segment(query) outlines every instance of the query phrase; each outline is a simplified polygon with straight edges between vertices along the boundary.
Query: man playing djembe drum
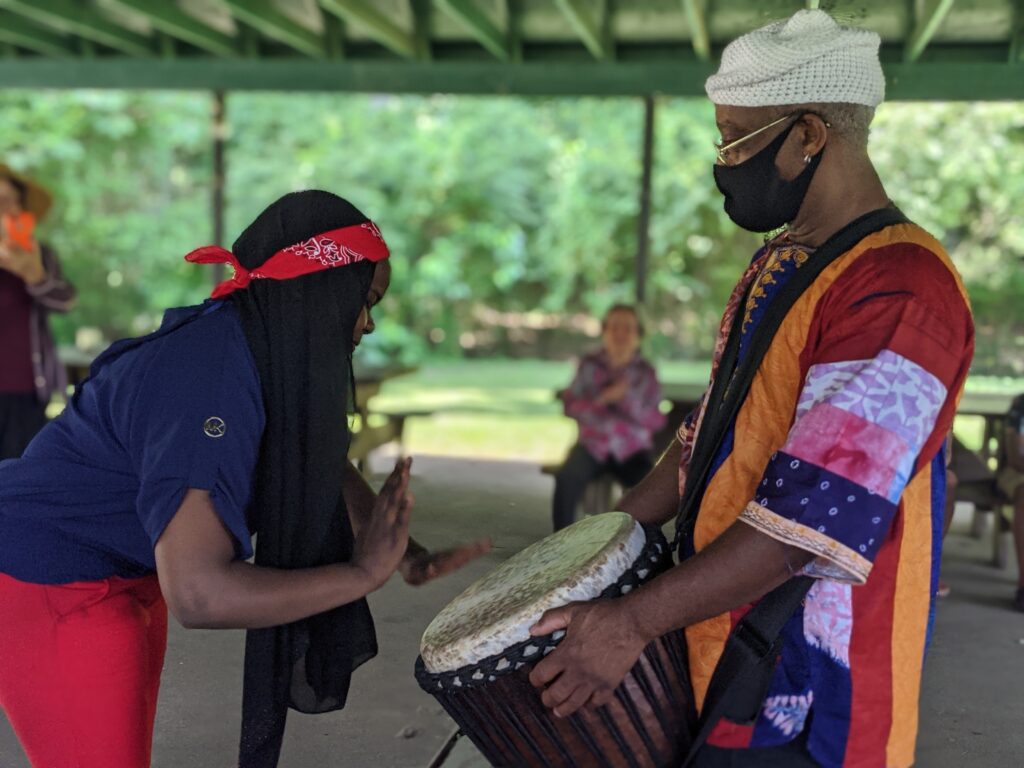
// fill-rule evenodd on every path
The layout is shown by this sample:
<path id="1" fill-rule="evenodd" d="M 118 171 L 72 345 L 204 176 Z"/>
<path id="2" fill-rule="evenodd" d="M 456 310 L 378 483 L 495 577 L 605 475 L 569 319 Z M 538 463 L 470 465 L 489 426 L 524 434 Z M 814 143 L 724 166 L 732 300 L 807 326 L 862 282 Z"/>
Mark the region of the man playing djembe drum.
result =
<path id="1" fill-rule="evenodd" d="M 564 642 L 535 668 L 530 678 L 557 716 L 606 702 L 648 642 L 674 628 L 686 627 L 694 696 L 699 709 L 709 702 L 709 685 L 733 626 L 779 585 L 812 585 L 783 621 L 781 650 L 763 654 L 769 670 L 746 719 L 714 717 L 697 766 L 910 766 L 914 760 L 920 683 L 941 539 L 944 480 L 942 448 L 971 359 L 974 327 L 960 279 L 940 243 L 903 217 L 888 197 L 867 154 L 868 126 L 885 90 L 876 34 L 840 26 L 823 11 L 801 11 L 789 19 L 742 36 L 725 49 L 720 70 L 706 82 L 721 134 L 714 174 L 729 216 L 744 229 L 777 233 L 754 256 L 725 308 L 709 392 L 651 475 L 622 501 L 620 508 L 643 522 L 667 523 L 692 496 L 694 515 L 682 526 L 680 565 L 621 599 L 571 605 L 545 613 L 533 634 L 568 628 Z"/>

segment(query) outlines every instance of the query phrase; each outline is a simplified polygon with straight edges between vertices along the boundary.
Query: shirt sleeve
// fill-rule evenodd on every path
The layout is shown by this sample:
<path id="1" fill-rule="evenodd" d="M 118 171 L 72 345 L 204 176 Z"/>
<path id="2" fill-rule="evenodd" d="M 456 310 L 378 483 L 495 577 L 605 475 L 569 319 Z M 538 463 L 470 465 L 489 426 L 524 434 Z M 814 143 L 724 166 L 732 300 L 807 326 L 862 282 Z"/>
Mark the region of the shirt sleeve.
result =
<path id="1" fill-rule="evenodd" d="M 756 494 L 739 519 L 780 540 L 813 553 L 818 557 L 805 568 L 808 575 L 864 584 L 894 519 L 903 490 L 917 470 L 936 452 L 951 424 L 956 398 L 974 347 L 969 310 L 950 276 L 930 287 L 936 293 L 923 296 L 910 285 L 878 286 L 864 280 L 871 287 L 844 286 L 852 290 L 832 310 L 814 341 L 793 424 L 783 447 L 771 457 Z M 946 270 L 934 255 L 928 268 Z"/>
<path id="2" fill-rule="evenodd" d="M 597 367 L 591 358 L 584 358 L 580 363 L 575 376 L 570 386 L 565 392 L 563 396 L 564 409 L 565 415 L 579 421 L 596 415 L 601 416 L 607 416 L 607 407 L 595 401 L 601 392 L 596 379 Z"/>
<path id="3" fill-rule="evenodd" d="M 72 309 L 75 303 L 76 293 L 74 286 L 64 277 L 56 252 L 46 244 L 40 246 L 45 275 L 43 282 L 36 285 L 26 285 L 26 289 L 32 299 L 52 312 L 64 313 Z"/>
<path id="4" fill-rule="evenodd" d="M 142 379 L 133 412 L 129 441 L 140 483 L 136 506 L 142 525 L 154 546 L 178 509 L 188 488 L 208 491 L 219 518 L 235 540 L 237 557 L 245 560 L 253 554 L 251 538 L 246 520 L 264 423 L 258 376 L 240 330 L 237 336 L 212 340 L 204 339 L 195 344 L 167 343 L 156 355 Z"/>

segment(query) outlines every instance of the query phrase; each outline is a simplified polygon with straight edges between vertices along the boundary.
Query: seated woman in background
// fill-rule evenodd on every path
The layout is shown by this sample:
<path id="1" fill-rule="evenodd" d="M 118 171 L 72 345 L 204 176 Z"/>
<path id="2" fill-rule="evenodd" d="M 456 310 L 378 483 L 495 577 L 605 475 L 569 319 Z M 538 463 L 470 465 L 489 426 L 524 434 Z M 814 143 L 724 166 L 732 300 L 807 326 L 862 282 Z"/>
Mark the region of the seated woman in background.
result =
<path id="1" fill-rule="evenodd" d="M 553 508 L 554 529 L 559 530 L 574 522 L 577 507 L 589 482 L 608 472 L 627 488 L 637 484 L 653 467 L 653 436 L 665 423 L 665 416 L 660 412 L 661 390 L 654 368 L 641 355 L 640 348 L 643 330 L 636 308 L 619 303 L 609 309 L 602 322 L 602 348 L 584 357 L 569 388 L 561 394 L 566 415 L 578 422 L 579 440 L 556 475 Z"/>
<path id="2" fill-rule="evenodd" d="M 276 766 L 288 707 L 312 714 L 344 707 L 352 671 L 377 653 L 375 630 L 364 596 L 382 586 L 402 563 L 407 581 L 419 582 L 452 569 L 488 548 L 486 543 L 438 556 L 408 552 L 410 461 L 400 460 L 377 497 L 347 461 L 352 349 L 375 327 L 370 312 L 389 288 L 388 250 L 377 227 L 350 203 L 327 192 L 289 194 L 266 209 L 234 243 L 232 253 L 212 245 L 189 254 L 189 262 L 232 264 L 236 275 L 215 289 L 211 302 L 168 312 L 161 328 L 149 336 L 117 342 L 97 360 L 65 412 L 34 439 L 22 458 L 0 463 L 0 703 L 34 767 L 139 768 L 149 765 L 156 700 L 166 642 L 167 606 L 185 628 L 248 628 L 244 680 L 240 766 Z M 259 534 L 254 564 L 245 562 L 253 553 L 251 534 Z"/>

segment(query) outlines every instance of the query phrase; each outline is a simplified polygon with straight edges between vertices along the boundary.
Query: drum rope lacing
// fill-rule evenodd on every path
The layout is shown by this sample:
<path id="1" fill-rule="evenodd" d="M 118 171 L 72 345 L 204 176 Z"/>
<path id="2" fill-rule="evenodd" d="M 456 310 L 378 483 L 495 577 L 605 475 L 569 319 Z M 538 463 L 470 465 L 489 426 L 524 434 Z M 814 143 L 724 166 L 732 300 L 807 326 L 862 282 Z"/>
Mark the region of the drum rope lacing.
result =
<path id="1" fill-rule="evenodd" d="M 503 676 L 536 662 L 554 650 L 565 635 L 564 629 L 544 636 L 532 637 L 511 646 L 499 655 L 447 672 L 428 672 L 421 657 L 417 659 L 415 672 L 417 680 L 423 690 L 432 693 L 441 690 L 457 691 L 488 684 Z M 645 525 L 646 543 L 633 564 L 617 580 L 602 591 L 595 600 L 621 597 L 671 567 L 673 563 L 670 546 L 659 528 Z"/>

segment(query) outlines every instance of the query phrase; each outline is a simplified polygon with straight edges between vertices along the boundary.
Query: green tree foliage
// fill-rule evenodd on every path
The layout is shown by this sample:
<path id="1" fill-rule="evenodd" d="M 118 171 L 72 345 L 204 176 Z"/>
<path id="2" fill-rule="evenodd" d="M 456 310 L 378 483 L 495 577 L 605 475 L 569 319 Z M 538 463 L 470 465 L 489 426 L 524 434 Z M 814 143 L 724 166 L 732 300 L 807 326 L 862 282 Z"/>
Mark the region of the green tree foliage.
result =
<path id="1" fill-rule="evenodd" d="M 549 344 L 552 335 L 580 333 L 582 319 L 633 295 L 642 106 L 638 100 L 478 98 L 238 93 L 229 95 L 227 231 L 231 240 L 266 204 L 289 190 L 318 187 L 344 194 L 380 223 L 394 254 L 394 288 L 371 346 L 381 356 L 417 359 L 428 353 L 454 355 L 498 350 L 553 354 L 568 347 Z M 0 98 L 6 120 L 0 128 L 0 159 L 34 173 L 53 188 L 59 202 L 44 230 L 82 291 L 79 309 L 58 324 L 62 340 L 70 341 L 77 327 L 97 328 L 106 339 L 151 328 L 165 306 L 199 301 L 209 288 L 209 271 L 183 263 L 182 254 L 210 240 L 210 96 L 197 93 L 4 92 Z M 872 137 L 872 153 L 893 200 L 945 242 L 967 281 L 979 319 L 978 371 L 1006 372 L 1021 364 L 1024 233 L 1024 117 L 1019 104 L 910 104 L 883 105 Z M 658 104 L 648 307 L 651 346 L 657 355 L 697 359 L 707 356 L 725 297 L 759 241 L 727 220 L 711 177 L 715 131 L 712 109 L 702 100 L 664 100 Z"/>

